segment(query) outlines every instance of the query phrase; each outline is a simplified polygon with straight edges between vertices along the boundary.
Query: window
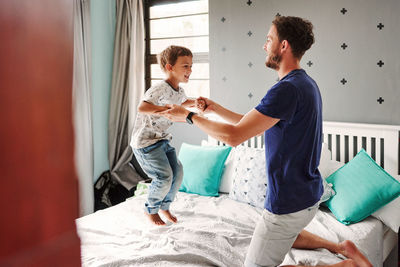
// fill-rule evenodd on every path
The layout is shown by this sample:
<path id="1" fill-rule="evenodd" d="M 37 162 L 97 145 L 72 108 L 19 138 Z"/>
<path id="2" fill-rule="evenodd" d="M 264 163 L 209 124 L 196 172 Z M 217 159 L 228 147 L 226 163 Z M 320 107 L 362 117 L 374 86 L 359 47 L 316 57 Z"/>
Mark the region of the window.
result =
<path id="1" fill-rule="evenodd" d="M 157 62 L 157 54 L 170 45 L 179 45 L 189 48 L 193 54 L 193 62 L 192 73 L 189 82 L 181 85 L 189 97 L 195 97 L 202 96 L 209 97 L 209 61 L 208 57 L 209 51 L 208 0 L 183 1 L 165 0 L 147 0 L 145 7 L 146 39 L 146 89 L 160 80 L 164 79 L 164 75 Z"/>

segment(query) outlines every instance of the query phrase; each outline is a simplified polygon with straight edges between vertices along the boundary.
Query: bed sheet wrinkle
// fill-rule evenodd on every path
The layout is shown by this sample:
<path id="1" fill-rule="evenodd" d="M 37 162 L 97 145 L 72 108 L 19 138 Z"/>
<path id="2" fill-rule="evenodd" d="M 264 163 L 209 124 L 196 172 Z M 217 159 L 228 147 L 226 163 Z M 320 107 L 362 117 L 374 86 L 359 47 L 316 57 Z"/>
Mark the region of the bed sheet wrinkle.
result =
<path id="1" fill-rule="evenodd" d="M 347 239 L 352 240 L 364 255 L 369 255 L 369 260 L 372 262 L 373 266 L 382 266 L 382 250 L 376 248 L 382 248 L 383 225 L 380 221 L 372 217 L 367 218 L 361 222 L 346 226 L 336 220 L 333 214 L 323 209 L 324 211 L 319 210 L 314 218 L 305 229 L 326 239 L 336 243 L 341 242 Z M 337 258 L 344 258 L 340 254 Z M 326 253 L 328 258 L 328 253 Z"/>
<path id="2" fill-rule="evenodd" d="M 292 249 L 286 256 L 284 261 L 281 265 L 293 264 L 310 266 L 323 265 L 328 265 L 337 263 L 343 260 L 342 258 L 329 252 L 329 251 L 325 249 L 311 250 Z"/>
<path id="3" fill-rule="evenodd" d="M 194 267 L 207 266 L 236 267 L 243 266 L 244 259 L 256 224 L 260 218 L 262 209 L 255 208 L 228 198 L 227 194 L 223 194 L 219 197 L 207 197 L 179 192 L 176 200 L 171 207 L 171 211 L 178 216 L 178 224 L 167 222 L 166 226 L 160 227 L 149 224 L 143 213 L 143 206 L 147 195 L 142 195 L 128 200 L 103 212 L 97 212 L 77 220 L 77 227 L 81 242 L 82 267 L 103 266 L 141 266 L 145 267 L 162 266 L 170 267 L 187 266 Z M 361 223 L 347 226 L 336 221 L 332 214 L 326 212 L 318 211 L 316 216 L 307 227 L 308 230 L 334 242 L 339 242 L 346 238 L 353 240 L 362 251 L 372 256 L 373 265 L 379 267 L 379 261 L 381 257 L 377 248 L 383 246 L 379 243 L 382 224 L 377 220 L 368 218 Z M 324 249 L 312 251 L 292 249 L 287 255 L 283 264 L 334 264 L 341 260 L 342 256 L 333 254 Z"/>

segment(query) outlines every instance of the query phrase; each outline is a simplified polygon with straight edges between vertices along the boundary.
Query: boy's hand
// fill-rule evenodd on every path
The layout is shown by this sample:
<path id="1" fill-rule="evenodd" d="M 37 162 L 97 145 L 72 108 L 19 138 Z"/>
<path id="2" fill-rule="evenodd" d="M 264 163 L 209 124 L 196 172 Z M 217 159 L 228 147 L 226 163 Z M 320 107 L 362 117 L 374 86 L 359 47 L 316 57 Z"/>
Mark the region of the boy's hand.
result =
<path id="1" fill-rule="evenodd" d="M 215 111 L 215 108 L 217 104 L 213 101 L 207 98 L 203 97 L 200 97 L 195 100 L 197 101 L 204 101 L 205 105 L 203 111 L 203 113 L 209 113 Z"/>
<path id="2" fill-rule="evenodd" d="M 206 101 L 200 97 L 196 99 L 195 102 L 195 106 L 200 112 L 204 112 L 205 108 L 206 110 L 207 104 L 206 106 Z"/>

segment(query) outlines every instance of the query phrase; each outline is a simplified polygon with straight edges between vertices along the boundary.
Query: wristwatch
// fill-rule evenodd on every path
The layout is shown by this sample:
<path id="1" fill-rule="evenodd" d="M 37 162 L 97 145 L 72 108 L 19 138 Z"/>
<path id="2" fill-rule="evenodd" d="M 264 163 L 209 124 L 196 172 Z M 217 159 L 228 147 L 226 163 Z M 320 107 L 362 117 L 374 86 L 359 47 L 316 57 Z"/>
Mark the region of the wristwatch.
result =
<path id="1" fill-rule="evenodd" d="M 190 112 L 187 116 L 186 118 L 186 122 L 189 124 L 193 124 L 192 118 L 194 114 L 195 115 L 198 114 L 194 112 Z"/>

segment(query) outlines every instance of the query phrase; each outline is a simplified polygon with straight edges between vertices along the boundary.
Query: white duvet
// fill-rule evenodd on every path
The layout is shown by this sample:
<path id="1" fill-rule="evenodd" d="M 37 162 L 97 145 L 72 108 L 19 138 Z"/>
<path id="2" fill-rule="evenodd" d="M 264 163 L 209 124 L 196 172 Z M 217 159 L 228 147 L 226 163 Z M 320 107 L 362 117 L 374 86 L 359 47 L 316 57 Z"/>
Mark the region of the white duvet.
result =
<path id="1" fill-rule="evenodd" d="M 171 210 L 178 218 L 179 222 L 175 224 L 169 223 L 165 226 L 152 226 L 143 215 L 143 207 L 146 195 L 132 198 L 118 205 L 81 218 L 77 219 L 77 228 L 81 241 L 82 266 L 230 266 L 243 266 L 244 259 L 257 221 L 261 213 L 260 209 L 229 199 L 226 194 L 219 197 L 207 197 L 179 192 L 176 201 L 171 205 Z M 316 216 L 306 229 L 336 243 L 345 239 L 351 239 L 370 260 L 374 266 L 382 266 L 382 223 L 377 219 L 370 217 L 360 223 L 346 226 L 337 221 L 329 212 L 318 211 Z M 311 265 L 336 263 L 344 258 L 340 255 L 335 255 L 324 249 L 312 251 L 292 249 L 287 255 L 283 264 L 306 264 Z"/>

